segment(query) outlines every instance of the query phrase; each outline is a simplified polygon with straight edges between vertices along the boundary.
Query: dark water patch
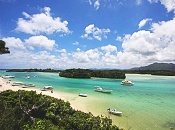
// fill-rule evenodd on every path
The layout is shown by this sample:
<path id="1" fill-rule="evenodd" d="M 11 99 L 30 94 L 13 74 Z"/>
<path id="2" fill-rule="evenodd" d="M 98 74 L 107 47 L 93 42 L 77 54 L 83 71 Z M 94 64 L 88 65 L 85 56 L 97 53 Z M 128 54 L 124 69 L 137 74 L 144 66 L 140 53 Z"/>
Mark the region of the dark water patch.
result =
<path id="1" fill-rule="evenodd" d="M 166 122 L 166 123 L 162 125 L 162 127 L 167 129 L 174 130 L 175 130 L 175 122 Z"/>

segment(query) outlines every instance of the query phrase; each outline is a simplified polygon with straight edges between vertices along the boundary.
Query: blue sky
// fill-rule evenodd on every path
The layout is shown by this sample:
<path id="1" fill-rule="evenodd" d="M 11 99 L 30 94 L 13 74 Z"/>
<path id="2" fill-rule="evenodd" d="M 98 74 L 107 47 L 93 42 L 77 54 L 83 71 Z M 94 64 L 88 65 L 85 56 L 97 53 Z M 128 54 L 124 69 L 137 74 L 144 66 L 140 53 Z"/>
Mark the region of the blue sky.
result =
<path id="1" fill-rule="evenodd" d="M 0 0 L 0 17 L 0 39 L 4 40 L 11 53 L 4 55 L 0 55 L 0 68 L 4 69 L 11 68 L 51 68 L 55 69 L 62 68 L 106 68 L 125 69 L 134 67 L 147 65 L 156 62 L 175 63 L 175 0 L 93 0 L 54 0 L 32 1 L 27 0 L 23 1 L 17 0 Z"/>

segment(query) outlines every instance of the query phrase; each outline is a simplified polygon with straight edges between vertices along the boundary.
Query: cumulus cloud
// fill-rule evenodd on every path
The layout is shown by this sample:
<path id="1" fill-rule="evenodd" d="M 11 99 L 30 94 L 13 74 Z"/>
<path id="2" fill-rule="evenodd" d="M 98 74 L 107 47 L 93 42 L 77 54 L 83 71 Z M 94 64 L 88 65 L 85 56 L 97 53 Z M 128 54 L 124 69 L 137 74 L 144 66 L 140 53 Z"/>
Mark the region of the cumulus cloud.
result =
<path id="1" fill-rule="evenodd" d="M 25 39 L 25 43 L 29 46 L 38 47 L 44 47 L 45 49 L 52 50 L 55 44 L 56 44 L 55 41 L 56 40 L 51 40 L 44 36 L 40 35 L 38 36 L 33 36 L 28 39 Z"/>
<path id="2" fill-rule="evenodd" d="M 99 49 L 91 49 L 86 51 L 82 51 L 78 48 L 77 47 L 77 52 L 74 52 L 71 54 L 74 60 L 79 63 L 87 63 L 92 62 L 90 63 L 95 62 L 100 58 L 101 53 L 97 50 Z"/>
<path id="3" fill-rule="evenodd" d="M 175 18 L 171 20 L 166 22 L 164 21 L 158 23 L 154 23 L 152 24 L 151 31 L 147 31 L 143 30 L 132 33 L 134 34 L 129 34 L 125 35 L 122 39 L 122 44 L 123 50 L 122 52 L 118 52 L 117 56 L 120 62 L 127 62 L 131 64 L 137 64 L 142 65 L 148 64 L 154 62 L 174 62 L 175 60 L 175 54 L 172 48 L 175 48 L 175 42 L 174 44 L 175 38 L 175 28 L 173 28 L 173 25 L 175 25 Z"/>
<path id="4" fill-rule="evenodd" d="M 10 50 L 12 49 L 21 50 L 25 50 L 26 49 L 23 42 L 22 43 L 21 39 L 13 37 L 8 37 L 6 38 L 2 38 L 2 40 L 6 42 L 6 46 L 8 46 Z"/>
<path id="5" fill-rule="evenodd" d="M 117 52 L 117 47 L 110 44 L 106 46 L 102 46 L 101 49 L 102 50 L 106 52 L 110 52 L 108 53 L 113 52 Z"/>
<path id="6" fill-rule="evenodd" d="M 94 26 L 94 24 L 92 24 L 88 25 L 85 29 L 85 34 L 81 36 L 82 38 L 91 39 L 89 40 L 95 39 L 101 41 L 103 37 L 104 38 L 107 38 L 107 35 L 110 31 L 110 29 L 106 28 L 108 29 L 101 29 L 97 27 Z"/>
<path id="7" fill-rule="evenodd" d="M 67 26 L 68 25 L 68 21 L 62 21 L 60 17 L 53 18 L 50 13 L 50 8 L 48 7 L 44 7 L 44 12 L 40 13 L 41 14 L 36 14 L 30 15 L 25 12 L 23 12 L 23 14 L 25 18 L 19 18 L 17 22 L 17 28 L 14 30 L 22 32 L 29 34 L 36 35 L 38 35 L 42 33 L 48 34 L 57 33 L 69 34 L 70 32 L 70 31 Z"/>
<path id="8" fill-rule="evenodd" d="M 140 21 L 138 27 L 139 25 L 139 29 L 143 27 L 143 25 L 144 27 L 147 22 L 153 20 L 151 18 L 147 18 L 145 19 L 144 19 Z"/>

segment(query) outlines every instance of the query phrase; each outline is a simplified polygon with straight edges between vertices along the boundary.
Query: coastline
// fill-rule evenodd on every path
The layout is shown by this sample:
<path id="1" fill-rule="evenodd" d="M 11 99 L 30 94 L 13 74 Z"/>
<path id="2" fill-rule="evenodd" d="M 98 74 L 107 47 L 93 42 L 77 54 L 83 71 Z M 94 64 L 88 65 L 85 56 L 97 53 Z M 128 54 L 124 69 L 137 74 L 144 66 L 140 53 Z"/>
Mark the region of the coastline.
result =
<path id="1" fill-rule="evenodd" d="M 40 94 L 50 96 L 55 98 L 64 100 L 65 102 L 68 101 L 73 109 L 80 110 L 84 112 L 90 112 L 86 110 L 82 105 L 82 107 L 78 104 L 82 104 L 80 103 L 84 101 L 80 99 L 81 100 L 72 99 L 68 98 L 68 94 L 67 96 L 66 93 L 59 92 L 58 90 L 54 90 L 52 93 L 51 90 L 43 91 L 42 91 L 38 88 L 35 86 L 36 87 L 23 88 L 20 86 L 12 86 L 12 82 L 10 81 L 8 80 L 10 79 L 3 79 L 1 76 L 0 79 L 0 92 L 8 90 L 16 91 L 20 90 L 31 91 L 36 91 L 37 94 Z"/>

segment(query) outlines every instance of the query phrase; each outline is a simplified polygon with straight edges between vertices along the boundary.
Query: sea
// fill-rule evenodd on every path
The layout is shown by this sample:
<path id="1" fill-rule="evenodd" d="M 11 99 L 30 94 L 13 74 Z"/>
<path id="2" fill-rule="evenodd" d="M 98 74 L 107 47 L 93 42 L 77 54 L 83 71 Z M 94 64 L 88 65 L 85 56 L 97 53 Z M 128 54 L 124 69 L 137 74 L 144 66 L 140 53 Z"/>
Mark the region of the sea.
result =
<path id="1" fill-rule="evenodd" d="M 68 78 L 60 77 L 58 73 L 29 72 L 6 72 L 3 70 L 0 71 L 0 76 L 5 75 L 12 75 L 16 77 L 12 79 L 12 81 L 28 83 L 32 83 L 35 84 L 37 89 L 41 88 L 44 86 L 53 86 L 54 90 L 63 95 L 65 95 L 65 100 L 72 102 L 76 102 L 78 106 L 95 115 L 107 117 L 112 119 L 113 123 L 121 128 L 124 128 L 128 130 L 169 130 L 175 128 L 175 76 L 157 76 L 137 74 L 126 74 L 126 78 L 134 82 L 134 86 L 126 86 L 120 84 L 122 79 L 93 78 L 89 79 L 80 79 Z M 113 90 L 111 94 L 103 93 L 98 92 L 94 91 L 94 86 L 100 86 L 104 89 L 108 89 Z M 115 109 L 122 112 L 122 116 L 111 115 L 107 111 L 108 108 Z M 85 97 L 79 97 L 78 94 L 80 93 L 85 93 L 89 96 Z M 27 79 L 26 76 L 30 76 L 30 79 Z"/>

